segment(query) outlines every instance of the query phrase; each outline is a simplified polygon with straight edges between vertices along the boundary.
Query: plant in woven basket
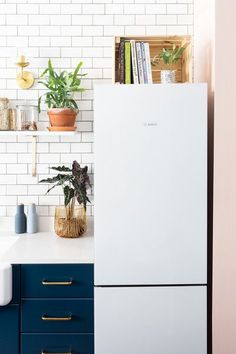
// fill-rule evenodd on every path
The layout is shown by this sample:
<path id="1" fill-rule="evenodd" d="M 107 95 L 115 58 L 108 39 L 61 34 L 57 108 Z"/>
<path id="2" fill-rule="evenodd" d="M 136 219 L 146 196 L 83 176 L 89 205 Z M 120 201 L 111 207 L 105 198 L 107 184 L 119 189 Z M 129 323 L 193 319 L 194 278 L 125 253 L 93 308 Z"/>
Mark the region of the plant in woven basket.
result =
<path id="1" fill-rule="evenodd" d="M 66 166 L 51 167 L 51 169 L 60 172 L 55 176 L 42 180 L 38 183 L 54 184 L 48 189 L 46 193 L 47 194 L 54 188 L 58 186 L 62 187 L 64 195 L 64 207 L 57 207 L 55 214 L 55 230 L 58 236 L 67 237 L 79 237 L 86 229 L 86 211 L 87 203 L 90 202 L 87 193 L 87 189 L 91 186 L 87 166 L 83 167 L 76 161 L 73 161 L 72 168 L 64 167 Z M 76 200 L 81 207 L 78 209 L 75 204 Z"/>

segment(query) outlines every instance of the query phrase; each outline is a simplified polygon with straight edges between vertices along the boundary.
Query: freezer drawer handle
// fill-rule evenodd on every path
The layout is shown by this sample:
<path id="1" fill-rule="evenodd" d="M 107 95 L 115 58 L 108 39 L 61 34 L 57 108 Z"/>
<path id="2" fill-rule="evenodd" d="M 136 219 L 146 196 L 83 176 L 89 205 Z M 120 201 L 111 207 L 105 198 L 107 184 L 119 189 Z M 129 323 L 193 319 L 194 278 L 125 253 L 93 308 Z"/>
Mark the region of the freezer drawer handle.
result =
<path id="1" fill-rule="evenodd" d="M 73 281 L 72 280 L 66 281 L 54 281 L 42 280 L 42 285 L 48 286 L 49 284 L 49 286 L 52 285 L 59 285 L 68 286 L 72 285 Z"/>
<path id="2" fill-rule="evenodd" d="M 62 353 L 63 352 L 59 353 L 52 352 L 54 353 L 50 352 L 42 351 L 41 354 L 72 354 L 72 352 L 64 352 Z"/>
<path id="3" fill-rule="evenodd" d="M 64 317 L 50 317 L 46 315 L 42 315 L 41 319 L 44 321 L 71 321 L 72 319 L 72 315 L 71 315 Z"/>

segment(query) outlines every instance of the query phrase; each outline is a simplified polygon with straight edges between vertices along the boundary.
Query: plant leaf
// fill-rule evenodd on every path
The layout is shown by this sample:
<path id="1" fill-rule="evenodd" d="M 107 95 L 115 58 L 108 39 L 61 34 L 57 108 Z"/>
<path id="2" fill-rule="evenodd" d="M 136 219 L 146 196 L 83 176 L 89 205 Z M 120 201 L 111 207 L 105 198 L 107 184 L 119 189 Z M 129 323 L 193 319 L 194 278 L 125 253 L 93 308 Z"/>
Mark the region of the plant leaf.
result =
<path id="1" fill-rule="evenodd" d="M 73 75 L 72 80 L 72 85 L 74 83 L 77 77 L 77 75 L 79 71 L 83 64 L 82 60 L 81 63 L 80 61 L 76 68 Z"/>
<path id="2" fill-rule="evenodd" d="M 69 168 L 64 166 L 65 165 L 62 166 L 54 167 L 50 167 L 50 169 L 62 172 L 70 172 L 73 170 Z"/>
<path id="3" fill-rule="evenodd" d="M 66 207 L 70 202 L 71 200 L 74 196 L 74 189 L 69 187 L 70 186 L 65 186 L 63 190 L 64 192 L 65 199 L 64 201 Z"/>

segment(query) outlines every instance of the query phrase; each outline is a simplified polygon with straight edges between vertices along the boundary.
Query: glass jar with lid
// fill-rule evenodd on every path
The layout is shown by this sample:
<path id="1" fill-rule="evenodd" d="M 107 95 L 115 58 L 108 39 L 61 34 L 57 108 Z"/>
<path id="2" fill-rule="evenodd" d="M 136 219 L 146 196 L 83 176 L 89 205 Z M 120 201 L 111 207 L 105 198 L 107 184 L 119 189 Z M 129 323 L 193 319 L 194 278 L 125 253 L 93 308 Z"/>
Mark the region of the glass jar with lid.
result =
<path id="1" fill-rule="evenodd" d="M 16 105 L 17 115 L 17 130 L 37 130 L 38 116 L 38 107 L 33 105 L 18 105 L 17 107 Z"/>
<path id="2" fill-rule="evenodd" d="M 8 98 L 0 98 L 0 130 L 9 130 L 9 124 L 8 109 L 8 105 L 9 101 Z"/>

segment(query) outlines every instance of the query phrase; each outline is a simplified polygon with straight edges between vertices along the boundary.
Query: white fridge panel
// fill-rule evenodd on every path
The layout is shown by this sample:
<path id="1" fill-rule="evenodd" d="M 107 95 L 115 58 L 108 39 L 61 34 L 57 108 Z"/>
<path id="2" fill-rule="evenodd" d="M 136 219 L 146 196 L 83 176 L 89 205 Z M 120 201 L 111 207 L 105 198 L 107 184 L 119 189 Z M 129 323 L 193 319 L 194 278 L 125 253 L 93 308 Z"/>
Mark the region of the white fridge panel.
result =
<path id="1" fill-rule="evenodd" d="M 95 89 L 95 259 L 95 285 L 162 284 L 199 284 L 206 283 L 207 239 L 207 92 L 205 84 L 186 84 L 182 85 L 100 85 Z"/>
<path id="2" fill-rule="evenodd" d="M 207 354 L 206 301 L 206 287 L 202 286 L 182 287 L 164 287 L 98 288 L 95 289 L 95 350 L 96 354 L 180 354 Z"/>

